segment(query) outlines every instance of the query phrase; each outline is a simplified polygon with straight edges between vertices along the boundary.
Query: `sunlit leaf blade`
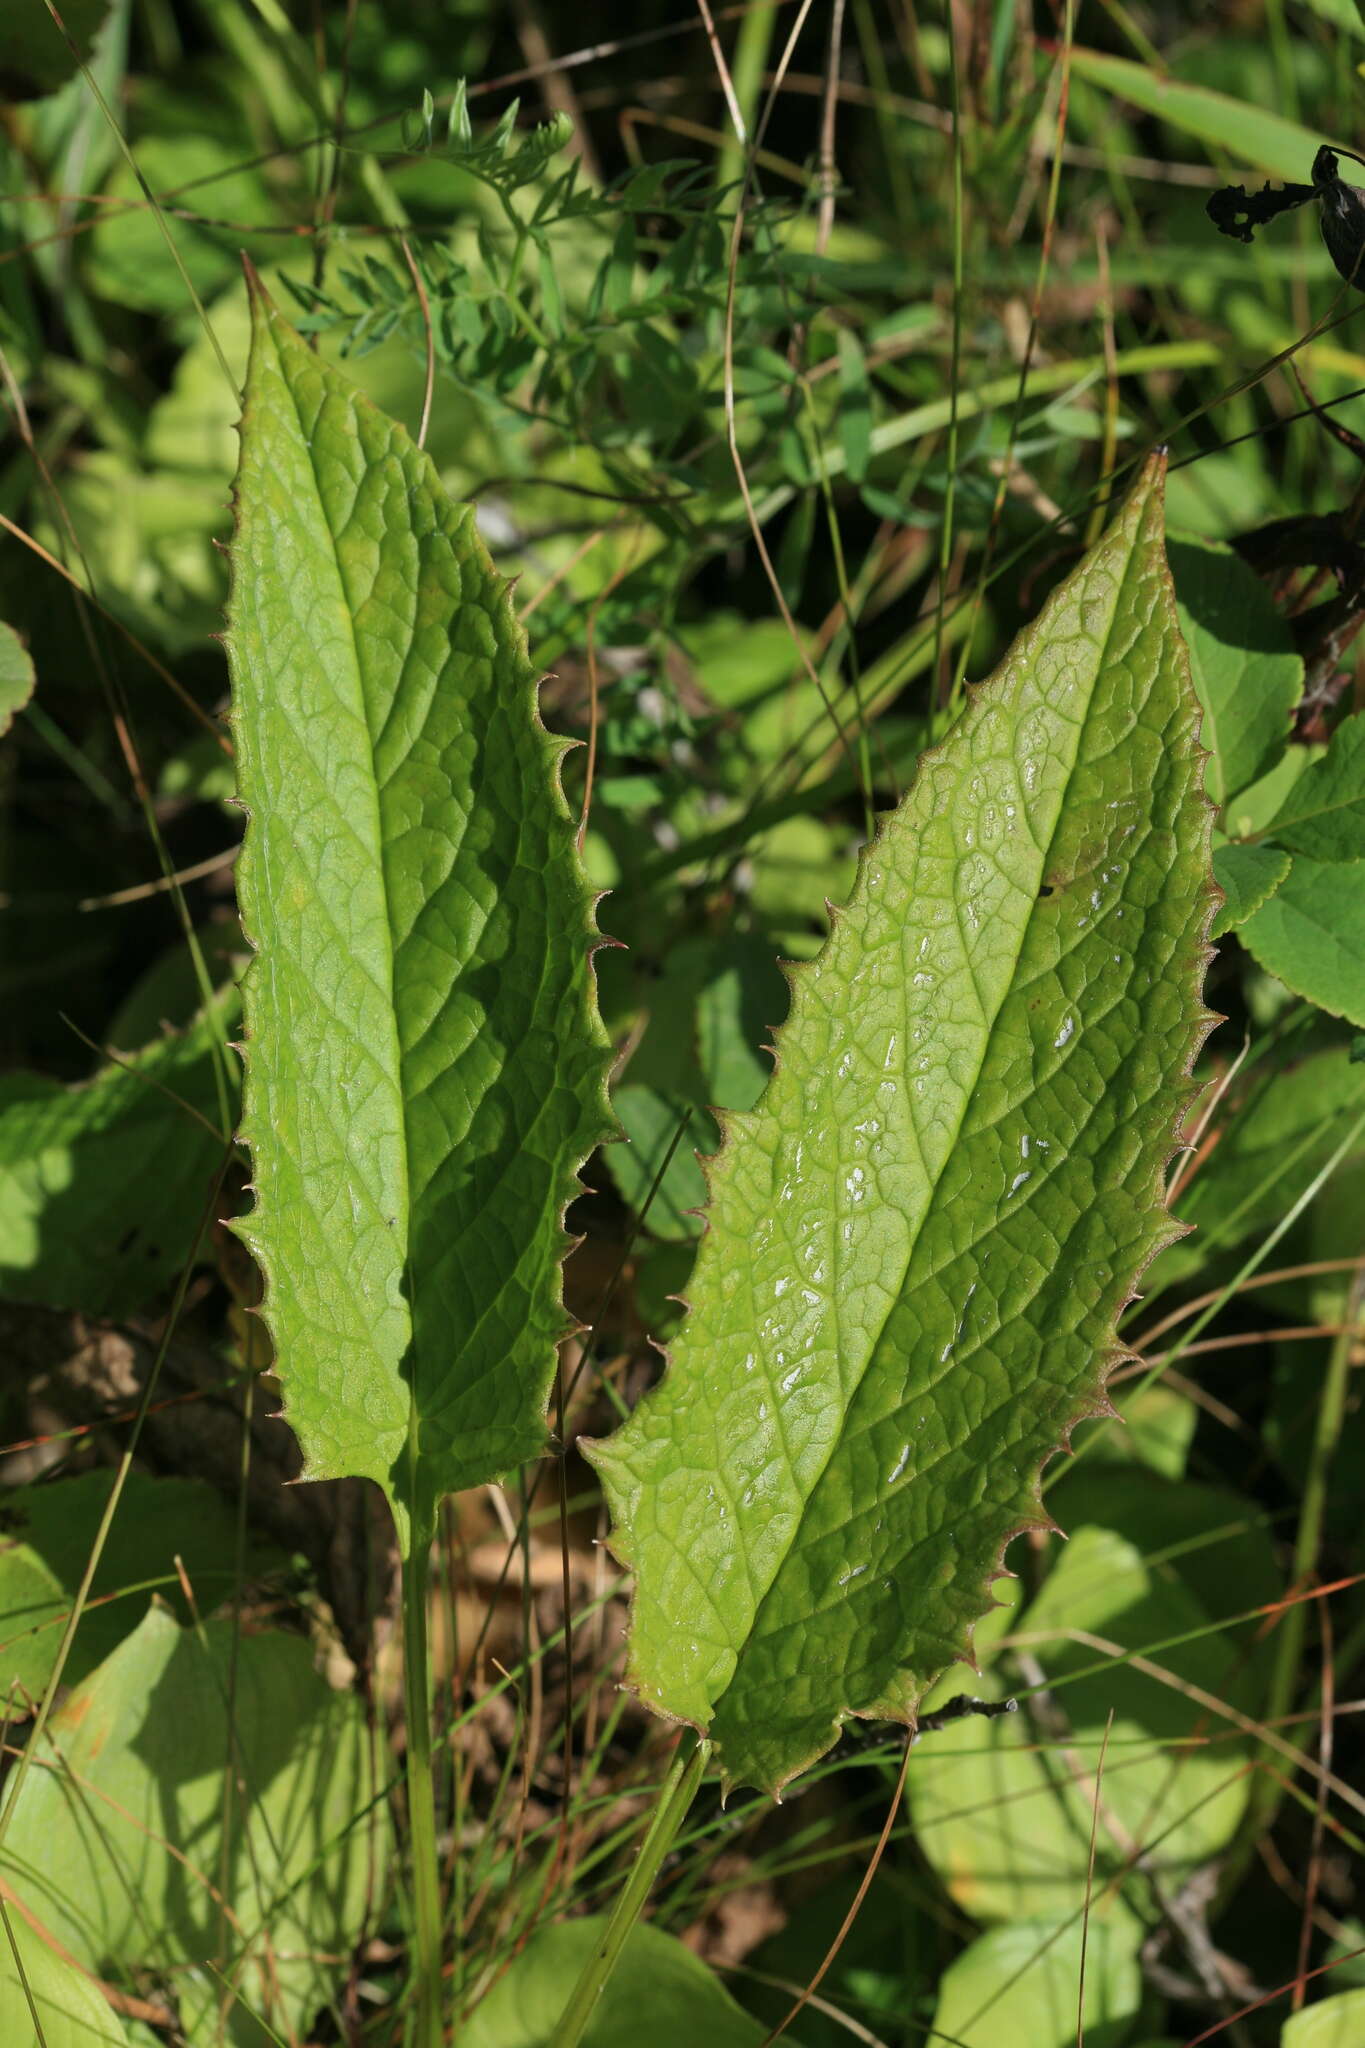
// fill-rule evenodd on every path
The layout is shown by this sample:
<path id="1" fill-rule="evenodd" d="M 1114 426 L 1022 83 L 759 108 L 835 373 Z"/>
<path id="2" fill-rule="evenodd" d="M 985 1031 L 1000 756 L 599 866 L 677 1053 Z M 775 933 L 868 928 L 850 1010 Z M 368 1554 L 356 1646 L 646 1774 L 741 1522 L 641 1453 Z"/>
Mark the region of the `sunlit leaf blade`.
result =
<path id="1" fill-rule="evenodd" d="M 247 1113 L 258 1203 L 242 1231 L 268 1276 L 265 1309 L 308 1476 L 371 1475 L 402 1508 L 493 1477 L 543 1449 L 546 1393 L 566 1320 L 562 1305 L 563 1214 L 583 1159 L 606 1129 L 605 1046 L 592 988 L 593 913 L 557 771 L 566 744 L 545 734 L 523 633 L 467 508 L 449 503 L 426 456 L 304 345 L 253 283 L 253 339 L 244 412 L 229 640 L 241 795 L 250 819 L 239 875 L 244 925 L 259 955 L 245 977 Z"/>
<path id="2" fill-rule="evenodd" d="M 22 2048 L 31 2042 L 44 2048 L 126 2048 L 129 2036 L 92 1979 L 56 1953 L 17 1908 L 10 1907 L 8 1937 L 0 1952 L 0 2037 Z M 35 2031 L 35 2009 L 41 2033 Z"/>
<path id="3" fill-rule="evenodd" d="M 1030 2048 L 1070 2048 L 1080 2037 L 1077 2006 L 1087 2042 L 1116 2044 L 1128 2037 L 1142 1998 L 1142 1975 L 1137 1956 L 1142 1931 L 1135 1919 L 1108 1899 L 1084 1925 L 1076 1913 L 1065 1919 L 1038 1917 L 989 1930 L 958 1955 L 943 1976 L 930 2037 L 963 2048 L 997 2048 L 1001 2042 L 1027 2042 Z"/>
<path id="4" fill-rule="evenodd" d="M 593 1450 L 615 1515 L 614 1548 L 636 1573 L 630 1676 L 651 1706 L 708 1729 L 727 1777 L 775 1789 L 830 1745 L 849 1715 L 910 1719 L 933 1676 L 964 1654 L 1010 1534 L 1045 1521 L 1036 1490 L 1040 1466 L 1097 1403 L 1116 1352 L 1115 1319 L 1149 1256 L 1175 1232 L 1162 1203 L 1163 1173 L 1191 1096 L 1189 1065 L 1209 1023 L 1198 997 L 1213 902 L 1196 711 L 1162 551 L 1160 471 L 1153 466 L 1113 530 L 1060 590 L 970 706 L 863 859 L 852 899 L 819 959 L 797 971 L 774 1079 L 755 1113 L 726 1118 L 726 1145 L 711 1168 L 710 1226 L 689 1291 L 692 1308 L 663 1381 L 616 1436 Z"/>
<path id="5" fill-rule="evenodd" d="M 1281 2037 L 1282 2048 L 1352 2048 L 1365 2028 L 1365 1988 L 1356 1988 L 1303 2009 L 1287 2017 Z"/>

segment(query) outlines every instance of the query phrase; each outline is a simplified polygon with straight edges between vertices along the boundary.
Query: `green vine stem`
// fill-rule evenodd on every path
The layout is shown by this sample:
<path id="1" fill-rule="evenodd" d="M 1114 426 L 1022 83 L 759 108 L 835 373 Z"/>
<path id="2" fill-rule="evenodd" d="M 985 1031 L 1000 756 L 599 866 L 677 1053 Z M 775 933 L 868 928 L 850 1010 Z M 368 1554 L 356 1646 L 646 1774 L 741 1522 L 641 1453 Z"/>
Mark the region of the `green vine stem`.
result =
<path id="1" fill-rule="evenodd" d="M 648 1897 L 660 1867 L 690 1809 L 705 1772 L 711 1745 L 688 1731 L 680 1741 L 631 1873 L 620 1893 L 603 1936 L 587 1962 L 554 2033 L 549 2048 L 578 2048 L 593 2011 Z"/>

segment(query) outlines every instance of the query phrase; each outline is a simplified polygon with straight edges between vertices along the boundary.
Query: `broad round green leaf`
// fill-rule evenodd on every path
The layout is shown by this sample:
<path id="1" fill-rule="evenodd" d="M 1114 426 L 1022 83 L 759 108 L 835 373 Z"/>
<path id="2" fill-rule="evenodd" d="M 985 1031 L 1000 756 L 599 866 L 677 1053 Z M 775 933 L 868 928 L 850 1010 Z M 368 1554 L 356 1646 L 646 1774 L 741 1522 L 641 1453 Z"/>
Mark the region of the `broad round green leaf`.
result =
<path id="1" fill-rule="evenodd" d="M 175 1992 L 187 2038 L 208 2039 L 225 1992 L 214 1962 L 240 1994 L 227 2011 L 225 2040 L 257 2048 L 264 2037 L 257 2012 L 286 2037 L 306 2023 L 329 1995 L 342 1957 L 360 1934 L 387 1856 L 385 1809 L 372 1781 L 370 1736 L 357 1700 L 331 1690 L 314 1671 L 307 1643 L 278 1633 L 234 1638 L 226 1621 L 183 1632 L 163 1610 L 156 1610 L 58 1709 L 14 1809 L 2 1859 L 5 1879 L 77 1962 L 125 1984 L 137 1970 L 163 1974 Z M 229 1759 L 239 1790 L 225 1803 L 224 1771 Z M 215 1892 L 227 1877 L 227 1921 Z"/>
<path id="2" fill-rule="evenodd" d="M 1365 712 L 1347 718 L 1336 731 L 1325 756 L 1310 766 L 1295 784 L 1281 810 L 1267 828 L 1269 837 L 1282 845 L 1323 862 L 1353 862 L 1365 859 Z"/>
<path id="3" fill-rule="evenodd" d="M 0 1931 L 0 2036 L 9 2048 L 124 2048 L 130 2037 L 94 1983 L 44 1941 L 14 1904 L 7 1906 L 8 1936 Z M 36 2007 L 41 2034 L 35 2028 L 32 2007 Z"/>
<path id="4" fill-rule="evenodd" d="M 1240 938 L 1257 961 L 1299 995 L 1334 1015 L 1365 1026 L 1365 859 L 1324 862 L 1299 853 L 1279 888 L 1240 928 Z"/>
<path id="5" fill-rule="evenodd" d="M 29 700 L 35 684 L 35 674 L 32 661 L 23 642 L 12 627 L 0 621 L 0 736 L 7 732 L 15 715 Z"/>
<path id="6" fill-rule="evenodd" d="M 1365 2035 L 1365 1989 L 1356 1989 L 1306 2007 L 1286 2020 L 1281 2036 L 1281 2048 L 1356 2048 Z"/>
<path id="7" fill-rule="evenodd" d="M 65 1685 L 79 1681 L 137 1627 L 155 1593 L 190 1620 L 178 1588 L 181 1568 L 201 1613 L 213 1612 L 235 1585 L 236 1517 L 227 1502 L 203 1481 L 152 1477 L 136 1470 L 129 1473 L 64 1671 Z M 96 1470 L 6 1492 L 0 1514 L 0 1696 L 37 1700 L 47 1682 L 66 1621 L 93 1547 L 114 1480 L 113 1472 Z M 247 1571 L 285 1560 L 254 1545 Z"/>
<path id="8" fill-rule="evenodd" d="M 1167 541 L 1181 629 L 1190 659 L 1192 680 L 1204 712 L 1201 739 L 1211 756 L 1206 773 L 1207 793 L 1219 806 L 1270 771 L 1285 748 L 1294 707 L 1303 690 L 1304 666 L 1287 620 L 1275 605 L 1264 583 L 1232 549 L 1181 536 Z"/>
<path id="9" fill-rule="evenodd" d="M 989 1724 L 968 1720 L 950 1726 L 913 1754 L 908 1783 L 918 1842 L 957 1903 L 981 1921 L 1078 1911 L 1086 1895 L 1096 1768 L 1111 1716 L 1103 1780 L 1104 1824 L 1097 1835 L 1096 1884 L 1101 1887 L 1130 1873 L 1129 1846 L 1142 1845 L 1146 1872 L 1159 1874 L 1175 1891 L 1228 1844 L 1247 1806 L 1246 1744 L 1223 1739 L 1206 1746 L 1207 1712 L 1188 1688 L 1227 1700 L 1240 1712 L 1257 1712 L 1265 1659 L 1253 1656 L 1247 1630 L 1230 1630 L 1224 1618 L 1275 1594 L 1279 1583 L 1269 1539 L 1234 1496 L 1194 1485 L 1163 1483 L 1149 1471 L 1098 1465 L 1092 1452 L 1066 1473 L 1050 1500 L 1069 1535 L 1035 1601 L 1008 1616 L 1008 1635 L 1024 1638 L 1052 1684 L 1054 1712 L 1063 1717 L 1071 1745 L 1047 1740 L 1052 1726 L 1023 1712 Z M 1150 1655 L 1170 1680 L 1104 1661 L 1103 1643 Z M 1012 1681 L 990 1663 L 981 1689 L 994 1698 Z M 1190 1640 L 1168 1650 L 1152 1647 L 1184 1633 Z M 1141 1877 L 1133 1904 L 1140 1909 L 1148 1880 Z"/>
<path id="10" fill-rule="evenodd" d="M 1141 2000 L 1141 1974 L 1136 1954 L 1143 1933 L 1138 1923 L 1102 1910 L 1093 1914 L 1084 1941 L 1084 2003 L 1080 1998 L 1083 1932 L 1079 1914 L 1066 1919 L 1033 1918 L 990 1930 L 956 1958 L 944 1975 L 934 2025 L 938 2035 L 960 2048 L 1000 2048 L 1003 2042 L 1031 2048 L 1072 2048 L 1078 2038 L 1078 2010 L 1083 2012 L 1086 2048 L 1118 2048 L 1126 2041 Z"/>
<path id="11" fill-rule="evenodd" d="M 219 1116 L 213 1049 L 227 1030 L 229 997 L 201 1014 L 183 1034 L 152 1043 L 125 1061 L 102 1067 L 88 1083 L 68 1088 L 41 1074 L 13 1073 L 0 1078 L 0 1297 L 117 1316 L 143 1307 L 179 1272 L 190 1252 L 226 1151 L 226 1138 L 214 1135 Z M 135 1162 L 152 1160 L 156 1170 L 138 1177 L 136 1204 L 129 1202 Z M 218 1054 L 235 1073 L 235 1058 Z"/>
<path id="12" fill-rule="evenodd" d="M 634 1928 L 583 2036 L 583 2048 L 686 2048 L 757 2048 L 768 2030 L 737 2005 L 706 1965 L 679 1941 L 645 1923 Z M 540 1929 L 459 2033 L 461 2048 L 550 2048 L 567 1999 L 607 1925 L 606 1916 L 594 1916 Z"/>
<path id="13" fill-rule="evenodd" d="M 793 975 L 793 1012 L 778 1038 L 778 1068 L 756 1112 L 728 1117 L 686 1321 L 664 1380 L 616 1436 L 591 1450 L 612 1504 L 615 1550 L 637 1575 L 629 1674 L 649 1705 L 708 1730 L 728 1778 L 776 1788 L 830 1746 L 850 1715 L 909 1721 L 933 1677 L 965 1654 L 1008 1538 L 1047 1519 L 1036 1495 L 1040 1466 L 1098 1404 L 1116 1350 L 1115 1321 L 1145 1263 L 1175 1229 L 1163 1206 L 1163 1173 L 1191 1094 L 1188 1067 L 1209 1023 L 1198 996 L 1213 900 L 1197 714 L 1162 550 L 1160 471 L 1152 467 L 1111 532 L 1058 592 L 970 706 L 862 860 L 855 891 L 818 960 Z"/>
<path id="14" fill-rule="evenodd" d="M 1275 846 L 1233 844 L 1216 847 L 1213 857 L 1215 879 L 1224 894 L 1225 901 L 1215 920 L 1212 935 L 1217 938 L 1242 925 L 1273 893 L 1289 872 L 1291 856 Z"/>

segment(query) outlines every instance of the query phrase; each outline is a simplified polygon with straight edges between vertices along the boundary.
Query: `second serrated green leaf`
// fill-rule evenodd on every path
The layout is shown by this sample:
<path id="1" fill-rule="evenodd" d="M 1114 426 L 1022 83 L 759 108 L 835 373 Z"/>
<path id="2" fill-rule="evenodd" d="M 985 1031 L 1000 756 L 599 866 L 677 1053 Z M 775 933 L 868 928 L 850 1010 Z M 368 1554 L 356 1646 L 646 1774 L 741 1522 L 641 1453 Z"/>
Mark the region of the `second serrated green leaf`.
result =
<path id="1" fill-rule="evenodd" d="M 1160 469 L 1152 466 L 1115 527 L 1056 594 L 967 710 L 864 856 L 853 896 L 819 958 L 797 972 L 772 1082 L 755 1112 L 728 1117 L 686 1321 L 664 1380 L 616 1436 L 593 1449 L 613 1511 L 613 1546 L 637 1575 L 629 1673 L 651 1707 L 707 1731 L 727 1778 L 777 1789 L 833 1742 L 850 1716 L 910 1721 L 931 1679 L 966 1653 L 1009 1536 L 1046 1520 L 1036 1492 L 1040 1467 L 1097 1404 L 1118 1349 L 1115 1322 L 1148 1258 L 1176 1232 L 1163 1204 L 1163 1174 L 1192 1093 L 1187 1074 L 1209 1020 L 1199 998 L 1213 890 L 1198 720 L 1163 554 Z"/>
<path id="2" fill-rule="evenodd" d="M 609 1055 L 593 996 L 593 908 L 558 775 L 565 743 L 547 735 L 537 712 L 537 681 L 506 582 L 495 573 L 469 508 L 448 501 L 429 459 L 293 333 L 253 277 L 253 337 L 243 425 L 229 641 L 241 796 L 250 817 L 239 877 L 244 925 L 258 953 L 245 979 L 246 1116 L 258 1203 L 241 1230 L 267 1274 L 265 1311 L 308 1477 L 367 1475 L 387 1489 L 405 1535 L 443 1493 L 489 1480 L 544 1449 L 546 1396 L 566 1318 L 562 1304 L 563 1214 L 583 1159 L 610 1127 L 603 1084 Z"/>

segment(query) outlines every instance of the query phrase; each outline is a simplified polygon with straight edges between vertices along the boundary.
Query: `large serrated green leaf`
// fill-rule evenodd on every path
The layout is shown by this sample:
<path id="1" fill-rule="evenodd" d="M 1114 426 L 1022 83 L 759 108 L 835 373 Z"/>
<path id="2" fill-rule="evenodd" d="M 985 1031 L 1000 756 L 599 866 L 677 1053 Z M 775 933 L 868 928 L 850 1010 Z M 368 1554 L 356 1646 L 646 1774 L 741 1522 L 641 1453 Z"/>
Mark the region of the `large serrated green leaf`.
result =
<path id="1" fill-rule="evenodd" d="M 266 1311 L 308 1477 L 370 1475 L 404 1513 L 540 1453 L 556 1343 L 568 1327 L 562 1305 L 563 1214 L 583 1159 L 609 1126 L 603 1083 L 609 1054 L 592 993 L 593 912 L 557 770 L 567 744 L 544 732 L 524 635 L 467 508 L 450 504 L 427 457 L 306 346 L 254 285 L 229 633 L 241 795 L 250 819 L 239 875 L 244 924 L 259 954 L 245 978 L 247 1111 L 258 1203 L 242 1232 L 267 1273 Z"/>
<path id="2" fill-rule="evenodd" d="M 637 1575 L 630 1676 L 651 1706 L 708 1730 L 728 1778 L 776 1788 L 829 1746 L 849 1715 L 909 1720 L 933 1676 L 964 1655 L 1009 1536 L 1042 1520 L 1037 1474 L 1080 1416 L 1097 1408 L 1116 1349 L 1115 1320 L 1145 1262 L 1176 1231 L 1162 1204 L 1163 1172 L 1191 1093 L 1187 1072 L 1209 1021 L 1198 994 L 1213 903 L 1197 716 L 1162 550 L 1160 470 L 1153 465 L 1116 526 L 1053 598 L 970 706 L 864 857 L 853 896 L 818 960 L 796 973 L 775 1075 L 757 1112 L 729 1117 L 687 1321 L 665 1378 L 618 1435 L 593 1449 L 615 1516 L 614 1546 Z"/>

